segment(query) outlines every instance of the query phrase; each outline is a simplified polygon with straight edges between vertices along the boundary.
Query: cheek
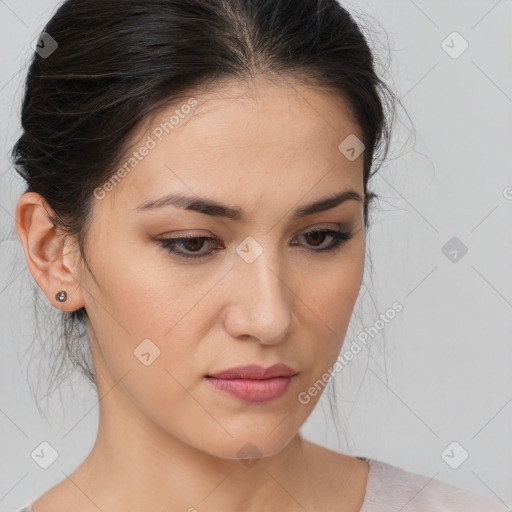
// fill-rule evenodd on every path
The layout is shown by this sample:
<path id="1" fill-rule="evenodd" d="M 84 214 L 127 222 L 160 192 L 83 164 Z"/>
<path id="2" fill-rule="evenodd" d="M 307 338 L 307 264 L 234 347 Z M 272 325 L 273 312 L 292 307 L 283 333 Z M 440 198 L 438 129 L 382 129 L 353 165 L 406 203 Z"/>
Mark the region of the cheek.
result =
<path id="1" fill-rule="evenodd" d="M 90 263 L 99 286 L 91 279 L 86 285 L 90 291 L 86 306 L 106 364 L 116 381 L 130 370 L 130 379 L 140 383 L 140 392 L 145 393 L 147 387 L 167 390 L 176 384 L 164 369 L 168 369 L 180 382 L 195 368 L 196 373 L 200 367 L 194 359 L 197 346 L 206 331 L 207 316 L 203 314 L 207 305 L 207 292 L 215 283 L 212 277 L 200 276 L 196 266 L 182 266 L 174 265 L 156 250 L 138 250 L 134 247 L 117 247 L 112 242 L 109 249 L 101 254 L 96 253 L 96 261 Z M 147 368 L 140 359 L 155 360 Z M 137 393 L 137 385 L 131 390 Z M 153 368 L 161 368 L 157 373 Z"/>
<path id="2" fill-rule="evenodd" d="M 334 331 L 336 333 L 347 325 L 351 317 L 354 305 L 360 290 L 364 267 L 364 255 L 361 244 L 355 244 L 348 250 L 342 252 L 329 261 L 311 265 L 305 278 L 300 279 L 300 291 L 299 296 L 317 315 L 326 325 L 326 333 Z"/>
<path id="3" fill-rule="evenodd" d="M 111 259 L 117 263 L 104 266 L 99 279 L 104 301 L 112 315 L 106 315 L 107 322 L 116 321 L 121 324 L 136 338 L 149 338 L 162 339 L 170 335 L 186 321 L 189 315 L 200 303 L 206 284 L 197 267 L 174 264 L 171 258 L 167 259 L 163 249 L 159 249 L 156 242 L 155 247 L 150 250 L 144 245 L 142 249 L 126 248 L 117 251 L 117 257 Z"/>
<path id="4" fill-rule="evenodd" d="M 311 268 L 307 278 L 303 278 L 297 295 L 300 299 L 297 306 L 302 312 L 299 321 L 301 328 L 306 328 L 309 335 L 310 344 L 308 348 L 310 352 L 310 360 L 315 361 L 313 374 L 321 373 L 334 362 L 341 349 L 361 286 L 364 267 L 364 246 L 354 244 L 352 248 L 322 267 Z"/>
<path id="5" fill-rule="evenodd" d="M 161 368 L 157 375 L 149 375 L 150 379 L 161 379 L 164 383 L 164 388 L 175 387 L 176 383 L 172 380 L 171 375 L 179 382 L 186 386 L 191 379 L 201 368 L 201 361 L 197 360 L 198 347 L 207 334 L 209 327 L 209 302 L 207 298 L 200 299 L 207 293 L 209 286 L 188 286 L 184 279 L 180 276 L 178 271 L 172 274 L 164 275 L 134 274 L 132 279 L 126 280 L 118 296 L 114 301 L 115 308 L 126 321 L 125 325 L 130 333 L 128 337 L 118 330 L 117 342 L 124 346 L 119 348 L 125 351 L 125 364 L 129 366 L 134 364 L 134 356 L 141 358 L 143 353 L 146 359 L 156 361 L 151 365 Z M 155 385 L 154 389 L 161 389 L 161 385 Z"/>

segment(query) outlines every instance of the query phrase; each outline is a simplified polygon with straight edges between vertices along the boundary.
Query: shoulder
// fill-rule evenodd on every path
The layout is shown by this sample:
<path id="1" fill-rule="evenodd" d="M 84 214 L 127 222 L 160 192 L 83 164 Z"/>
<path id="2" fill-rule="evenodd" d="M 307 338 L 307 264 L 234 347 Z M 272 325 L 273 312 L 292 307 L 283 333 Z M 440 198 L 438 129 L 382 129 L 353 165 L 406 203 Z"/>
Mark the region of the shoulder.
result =
<path id="1" fill-rule="evenodd" d="M 402 509 L 406 512 L 508 512 L 509 508 L 500 502 L 473 494 L 430 477 L 414 473 L 375 459 L 367 459 L 370 467 L 365 498 L 361 512 L 395 512 Z"/>

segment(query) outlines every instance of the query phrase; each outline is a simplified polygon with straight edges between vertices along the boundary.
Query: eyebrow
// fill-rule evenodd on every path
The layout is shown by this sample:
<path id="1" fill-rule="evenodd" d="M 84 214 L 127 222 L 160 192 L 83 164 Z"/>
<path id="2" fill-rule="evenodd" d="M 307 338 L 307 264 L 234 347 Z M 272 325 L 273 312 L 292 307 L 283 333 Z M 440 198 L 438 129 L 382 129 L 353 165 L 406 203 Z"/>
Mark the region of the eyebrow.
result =
<path id="1" fill-rule="evenodd" d="M 196 196 L 189 196 L 182 194 L 170 194 L 161 198 L 145 202 L 134 209 L 137 211 L 144 211 L 153 210 L 167 206 L 172 206 L 201 213 L 209 216 L 226 218 L 232 220 L 243 220 L 245 217 L 242 209 L 238 207 L 229 206 L 208 198 Z M 294 211 L 292 219 L 297 220 L 313 214 L 331 209 L 349 200 L 354 200 L 363 203 L 363 199 L 359 193 L 354 190 L 349 189 L 315 201 L 309 204 L 300 207 Z"/>

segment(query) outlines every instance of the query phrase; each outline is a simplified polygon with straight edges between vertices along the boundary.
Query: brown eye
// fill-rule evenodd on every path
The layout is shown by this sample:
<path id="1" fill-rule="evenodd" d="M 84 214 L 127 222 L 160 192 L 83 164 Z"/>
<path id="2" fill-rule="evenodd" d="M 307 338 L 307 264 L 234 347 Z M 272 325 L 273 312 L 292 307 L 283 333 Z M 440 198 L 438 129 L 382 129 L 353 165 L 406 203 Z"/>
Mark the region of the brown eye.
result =
<path id="1" fill-rule="evenodd" d="M 308 244 L 313 248 L 320 247 L 328 236 L 332 240 L 331 244 L 326 247 L 315 250 L 318 252 L 333 250 L 341 246 L 346 241 L 353 237 L 349 231 L 339 231 L 328 229 L 315 229 L 301 235 L 308 240 Z"/>
<path id="2" fill-rule="evenodd" d="M 178 238 L 159 239 L 162 247 L 172 254 L 174 254 L 181 258 L 204 258 L 213 254 L 215 250 L 223 248 L 218 245 L 211 250 L 201 251 L 205 246 L 207 242 L 218 242 L 214 237 L 180 237 Z M 313 252 L 324 252 L 334 250 L 339 247 L 346 241 L 350 239 L 353 235 L 348 231 L 339 231 L 328 229 L 317 229 L 298 235 L 306 238 L 306 245 L 310 247 Z M 325 247 L 320 248 L 326 240 L 330 240 L 330 244 Z M 298 245 L 296 242 L 291 245 Z"/>
<path id="3" fill-rule="evenodd" d="M 181 237 L 179 238 L 169 238 L 160 240 L 161 246 L 169 252 L 184 258 L 199 258 L 209 256 L 213 252 L 212 250 L 203 252 L 199 252 L 204 246 L 206 241 L 215 241 L 215 238 L 209 237 Z M 186 250 L 176 250 L 180 247 Z"/>
<path id="4" fill-rule="evenodd" d="M 313 231 L 312 232 L 305 234 L 305 236 L 309 243 L 315 247 L 319 246 L 325 239 L 327 235 L 327 232 Z"/>

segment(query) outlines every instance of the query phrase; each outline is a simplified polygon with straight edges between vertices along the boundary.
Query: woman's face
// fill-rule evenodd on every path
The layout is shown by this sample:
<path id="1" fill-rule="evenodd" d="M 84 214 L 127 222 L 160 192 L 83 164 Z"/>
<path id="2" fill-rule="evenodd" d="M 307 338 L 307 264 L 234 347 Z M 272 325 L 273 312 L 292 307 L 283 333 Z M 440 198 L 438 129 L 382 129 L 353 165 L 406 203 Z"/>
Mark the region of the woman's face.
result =
<path id="1" fill-rule="evenodd" d="M 251 442 L 264 457 L 282 449 L 297 432 L 319 400 L 319 392 L 306 401 L 303 394 L 336 362 L 360 287 L 364 266 L 365 238 L 362 201 L 350 198 L 326 210 L 295 215 L 308 205 L 348 190 L 363 197 L 363 154 L 355 159 L 345 146 L 363 135 L 339 97 L 294 83 L 276 85 L 259 77 L 249 87 L 234 84 L 201 96 L 186 97 L 182 103 L 162 111 L 135 135 L 131 151 L 119 165 L 121 179 L 96 191 L 92 222 L 87 241 L 88 262 L 94 274 L 80 277 L 100 395 L 109 391 L 110 399 L 101 401 L 102 415 L 121 416 L 158 427 L 183 443 L 220 457 L 236 459 L 241 448 Z M 237 366 L 258 365 L 265 367 L 283 362 L 297 372 L 294 377 L 277 379 L 264 385 L 247 384 L 245 395 L 233 395 L 213 385 L 209 375 Z M 168 195 L 185 196 L 202 208 L 188 209 L 160 201 Z M 353 236 L 336 247 L 336 238 L 328 232 L 309 233 L 317 228 L 349 233 Z M 198 202 L 199 197 L 239 211 L 239 216 Z M 257 389 L 264 387 L 282 391 L 272 399 Z M 194 237 L 188 241 L 175 242 L 179 237 Z M 175 241 L 162 244 L 162 238 Z"/>

